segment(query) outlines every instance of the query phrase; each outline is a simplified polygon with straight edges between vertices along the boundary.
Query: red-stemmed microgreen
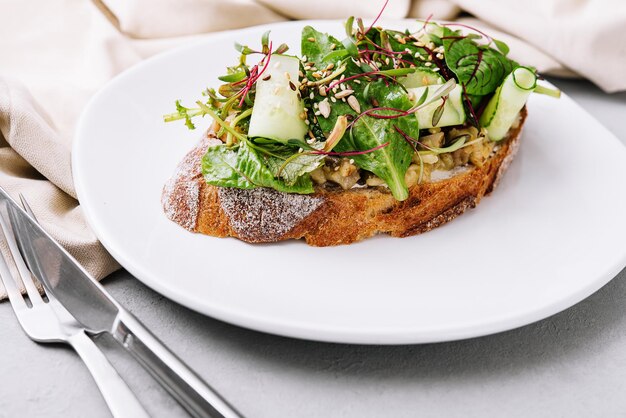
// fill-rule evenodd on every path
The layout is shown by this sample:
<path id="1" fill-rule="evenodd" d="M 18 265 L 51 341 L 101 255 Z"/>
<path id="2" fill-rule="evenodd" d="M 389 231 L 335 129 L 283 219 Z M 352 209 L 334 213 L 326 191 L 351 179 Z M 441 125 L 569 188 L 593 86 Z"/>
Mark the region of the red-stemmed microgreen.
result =
<path id="1" fill-rule="evenodd" d="M 389 1 L 390 0 L 385 0 L 385 2 L 383 6 L 374 20 L 368 28 L 364 33 L 365 36 L 375 25 L 378 21 L 382 15 Z"/>

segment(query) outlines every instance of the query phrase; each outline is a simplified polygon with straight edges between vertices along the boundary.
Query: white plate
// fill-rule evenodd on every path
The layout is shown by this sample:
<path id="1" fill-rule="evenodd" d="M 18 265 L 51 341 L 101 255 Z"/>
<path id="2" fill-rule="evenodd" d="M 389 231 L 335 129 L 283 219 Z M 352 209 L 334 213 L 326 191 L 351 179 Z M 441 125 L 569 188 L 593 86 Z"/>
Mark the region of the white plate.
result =
<path id="1" fill-rule="evenodd" d="M 254 329 L 289 336 L 334 342 L 385 344 L 437 342 L 478 336 L 515 328 L 549 316 L 582 300 L 613 278 L 626 263 L 626 245 L 623 239 L 626 228 L 626 150 L 619 141 L 566 95 L 559 100 L 533 94 L 529 104 L 529 114 L 519 154 L 497 191 L 474 209 L 449 224 L 419 236 L 402 239 L 381 236 L 348 246 L 316 249 L 298 241 L 271 245 L 249 245 L 234 239 L 221 239 L 189 233 L 170 221 L 163 214 L 160 201 L 162 187 L 186 152 L 192 147 L 210 120 L 200 121 L 198 131 L 188 131 L 181 123 L 163 124 L 161 115 L 172 111 L 175 98 L 193 104 L 204 87 L 217 84 L 217 76 L 238 57 L 231 45 L 236 41 L 256 46 L 264 29 L 260 27 L 216 35 L 201 42 L 157 56 L 120 75 L 95 96 L 81 117 L 73 151 L 73 169 L 78 194 L 88 221 L 111 254 L 142 282 L 177 302 L 215 318 Z M 296 51 L 303 21 L 271 25 L 273 42 L 288 42 Z M 310 22 L 321 30 L 341 35 L 341 22 Z"/>

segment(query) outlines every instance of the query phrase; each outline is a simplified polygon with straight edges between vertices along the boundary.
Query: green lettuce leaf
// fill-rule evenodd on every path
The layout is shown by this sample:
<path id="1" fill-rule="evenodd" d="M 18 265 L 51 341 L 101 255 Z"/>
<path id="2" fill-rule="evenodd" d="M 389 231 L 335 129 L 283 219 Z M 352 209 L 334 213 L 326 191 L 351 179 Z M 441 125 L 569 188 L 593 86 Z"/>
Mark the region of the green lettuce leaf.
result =
<path id="1" fill-rule="evenodd" d="M 275 178 L 275 174 L 268 166 L 267 160 L 271 158 L 254 148 L 245 140 L 236 147 L 229 147 L 222 145 L 209 147 L 202 161 L 202 170 L 205 181 L 209 184 L 221 187 L 229 187 L 245 189 L 251 189 L 257 187 L 269 187 L 283 192 L 305 194 L 309 194 L 314 192 L 312 181 L 309 175 L 298 176 L 290 185 L 281 179 Z"/>
<path id="2" fill-rule="evenodd" d="M 265 153 L 260 153 L 262 159 L 269 170 L 275 178 L 281 178 L 287 186 L 291 186 L 297 183 L 301 177 L 306 175 L 317 168 L 321 165 L 325 157 L 324 155 L 314 155 L 305 153 L 300 153 L 298 149 L 307 149 L 311 146 L 302 141 L 302 145 L 292 146 L 288 146 L 282 143 L 273 143 L 268 141 L 264 144 L 256 144 L 261 147 Z M 317 149 L 321 149 L 323 144 L 312 145 Z"/>

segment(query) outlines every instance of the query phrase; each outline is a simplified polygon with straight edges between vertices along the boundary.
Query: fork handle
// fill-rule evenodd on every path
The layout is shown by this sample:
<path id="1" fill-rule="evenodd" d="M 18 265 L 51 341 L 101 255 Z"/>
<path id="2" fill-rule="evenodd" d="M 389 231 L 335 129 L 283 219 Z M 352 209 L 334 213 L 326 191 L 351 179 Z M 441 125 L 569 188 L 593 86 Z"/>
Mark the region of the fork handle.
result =
<path id="1" fill-rule="evenodd" d="M 101 351 L 93 341 L 87 336 L 82 329 L 69 338 L 68 342 L 79 355 L 89 370 L 97 385 L 114 418 L 148 418 L 149 416 L 130 389 Z"/>

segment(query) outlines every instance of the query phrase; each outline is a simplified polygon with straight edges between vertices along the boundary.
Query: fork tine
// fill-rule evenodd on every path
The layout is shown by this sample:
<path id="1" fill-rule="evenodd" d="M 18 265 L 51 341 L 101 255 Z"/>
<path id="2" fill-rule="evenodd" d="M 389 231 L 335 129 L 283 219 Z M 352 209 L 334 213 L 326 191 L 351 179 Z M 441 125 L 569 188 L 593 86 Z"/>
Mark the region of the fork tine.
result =
<path id="1" fill-rule="evenodd" d="M 34 220 L 38 222 L 37 218 L 36 218 L 34 213 L 30 206 L 26 200 L 26 199 L 22 193 L 19 193 L 19 197 L 22 205 L 24 209 Z"/>
<path id="2" fill-rule="evenodd" d="M 17 286 L 14 278 L 10 271 L 8 263 L 3 254 L 0 251 L 0 280 L 3 284 L 5 288 L 11 304 L 16 310 L 21 309 L 27 309 L 27 306 Z M 4 242 L 6 242 L 6 238 L 3 232 L 0 230 L 0 236 Z"/>
<path id="3" fill-rule="evenodd" d="M 10 230 L 5 221 L 3 213 L 0 213 L 0 229 L 3 231 L 4 237 L 14 261 L 29 298 L 32 304 L 44 303 L 39 291 L 35 285 L 32 275 L 26 265 L 17 247 L 12 230 Z"/>

